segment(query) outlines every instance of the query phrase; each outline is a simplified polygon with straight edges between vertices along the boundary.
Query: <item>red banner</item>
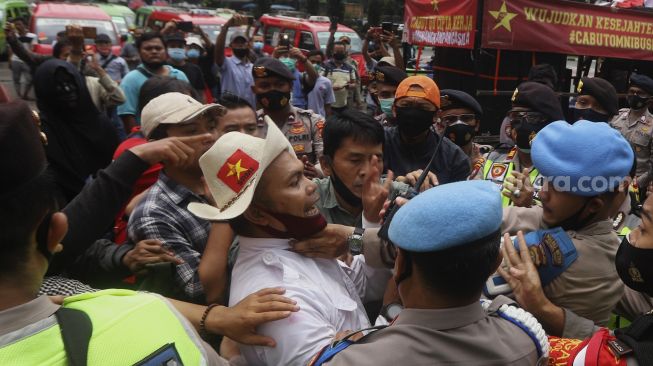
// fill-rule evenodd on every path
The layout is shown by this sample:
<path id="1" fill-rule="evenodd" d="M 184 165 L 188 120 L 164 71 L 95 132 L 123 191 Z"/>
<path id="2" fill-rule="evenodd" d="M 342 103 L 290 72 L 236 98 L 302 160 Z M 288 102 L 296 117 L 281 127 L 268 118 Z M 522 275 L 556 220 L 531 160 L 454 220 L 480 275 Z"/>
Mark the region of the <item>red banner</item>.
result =
<path id="1" fill-rule="evenodd" d="M 646 60 L 653 60 L 653 14 L 649 13 L 559 0 L 486 0 L 483 15 L 482 47 L 489 48 L 544 52 Z"/>
<path id="2" fill-rule="evenodd" d="M 416 45 L 464 48 L 473 48 L 476 30 L 477 8 L 477 0 L 405 0 L 404 18 L 406 42 Z"/>

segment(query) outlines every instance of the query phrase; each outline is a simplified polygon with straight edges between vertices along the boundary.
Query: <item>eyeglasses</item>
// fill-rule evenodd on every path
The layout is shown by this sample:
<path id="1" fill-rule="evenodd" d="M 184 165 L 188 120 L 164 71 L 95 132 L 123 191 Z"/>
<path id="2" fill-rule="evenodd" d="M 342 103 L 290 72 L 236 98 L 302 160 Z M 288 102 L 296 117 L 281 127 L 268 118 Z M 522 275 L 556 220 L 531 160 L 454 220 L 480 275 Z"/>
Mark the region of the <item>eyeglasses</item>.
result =
<path id="1" fill-rule="evenodd" d="M 440 119 L 443 124 L 447 126 L 455 123 L 458 121 L 460 121 L 468 125 L 474 123 L 476 119 L 476 115 L 474 114 L 461 114 L 457 115 L 449 115 L 441 117 Z"/>
<path id="2" fill-rule="evenodd" d="M 546 121 L 546 117 L 542 114 L 538 112 L 530 111 L 509 111 L 507 115 L 513 128 L 517 125 L 521 123 L 534 124 L 540 124 Z"/>

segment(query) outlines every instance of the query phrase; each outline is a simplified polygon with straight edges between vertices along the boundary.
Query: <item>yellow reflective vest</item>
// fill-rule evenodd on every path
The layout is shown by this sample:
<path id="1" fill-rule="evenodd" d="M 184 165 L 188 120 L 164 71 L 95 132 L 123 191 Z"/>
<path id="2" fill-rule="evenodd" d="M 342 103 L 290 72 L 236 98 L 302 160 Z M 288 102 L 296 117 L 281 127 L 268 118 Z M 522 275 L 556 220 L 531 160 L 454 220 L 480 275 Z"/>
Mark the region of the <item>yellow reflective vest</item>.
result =
<path id="1" fill-rule="evenodd" d="M 99 292 L 82 294 L 66 298 L 62 307 L 80 310 L 88 315 L 92 324 L 92 335 L 89 343 L 87 362 L 88 366 L 103 365 L 134 365 L 172 347 L 176 352 L 184 365 L 206 365 L 207 358 L 200 340 L 188 322 L 176 313 L 175 309 L 159 296 L 127 290 L 104 290 Z M 60 327 L 55 316 L 53 315 L 47 318 L 16 331 L 0 337 L 0 365 L 6 366 L 43 365 L 59 365 L 63 366 L 68 364 Z"/>
<path id="2" fill-rule="evenodd" d="M 499 154 L 498 155 L 492 154 L 489 156 L 483 167 L 483 174 L 482 176 L 484 180 L 489 180 L 496 184 L 503 190 L 503 185 L 504 181 L 511 173 L 515 168 L 514 158 L 515 158 L 518 149 L 514 146 L 507 155 Z M 534 200 L 536 205 L 541 206 L 541 202 L 539 198 L 539 193 L 543 184 L 543 178 L 534 166 L 529 174 L 531 183 L 534 189 Z M 511 199 L 505 196 L 502 196 L 502 201 L 503 207 L 511 206 L 513 203 Z"/>

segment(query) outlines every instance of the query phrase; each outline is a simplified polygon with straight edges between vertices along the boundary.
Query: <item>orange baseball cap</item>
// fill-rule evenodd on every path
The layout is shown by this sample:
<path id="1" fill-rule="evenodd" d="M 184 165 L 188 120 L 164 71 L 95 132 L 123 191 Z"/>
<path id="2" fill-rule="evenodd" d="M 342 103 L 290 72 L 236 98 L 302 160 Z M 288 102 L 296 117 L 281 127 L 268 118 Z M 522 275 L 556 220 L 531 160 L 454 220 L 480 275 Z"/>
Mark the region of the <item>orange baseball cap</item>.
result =
<path id="1" fill-rule="evenodd" d="M 436 83 L 432 79 L 422 75 L 411 76 L 403 80 L 397 87 L 395 95 L 395 100 L 397 100 L 406 97 L 416 97 L 425 99 L 440 109 L 440 91 Z M 418 87 L 418 90 L 411 90 L 411 87 Z"/>

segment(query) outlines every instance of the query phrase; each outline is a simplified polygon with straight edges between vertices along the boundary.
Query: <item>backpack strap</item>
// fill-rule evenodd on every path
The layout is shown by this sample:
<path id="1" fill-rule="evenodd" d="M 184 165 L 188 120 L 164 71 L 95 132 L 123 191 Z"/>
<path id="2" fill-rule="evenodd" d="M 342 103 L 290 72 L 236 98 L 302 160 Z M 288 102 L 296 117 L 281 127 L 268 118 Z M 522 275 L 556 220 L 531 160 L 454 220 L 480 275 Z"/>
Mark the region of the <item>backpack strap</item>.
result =
<path id="1" fill-rule="evenodd" d="M 635 357 L 640 365 L 653 365 L 653 314 L 651 312 L 640 316 L 633 321 L 629 327 L 615 330 L 615 336 L 631 348 L 634 352 Z"/>
<path id="2" fill-rule="evenodd" d="M 92 323 L 88 315 L 85 312 L 75 309 L 61 307 L 55 314 L 60 328 L 66 354 L 69 366 L 86 366 L 87 362 L 89 345 L 92 334 Z"/>
<path id="3" fill-rule="evenodd" d="M 111 62 L 117 58 L 118 57 L 113 54 L 112 53 L 106 61 L 101 65 L 102 69 L 106 69 L 106 68 Z"/>
<path id="4" fill-rule="evenodd" d="M 149 79 L 152 75 L 151 73 L 146 70 L 146 69 L 141 66 L 139 66 L 135 69 L 138 71 L 142 74 L 147 78 Z"/>

